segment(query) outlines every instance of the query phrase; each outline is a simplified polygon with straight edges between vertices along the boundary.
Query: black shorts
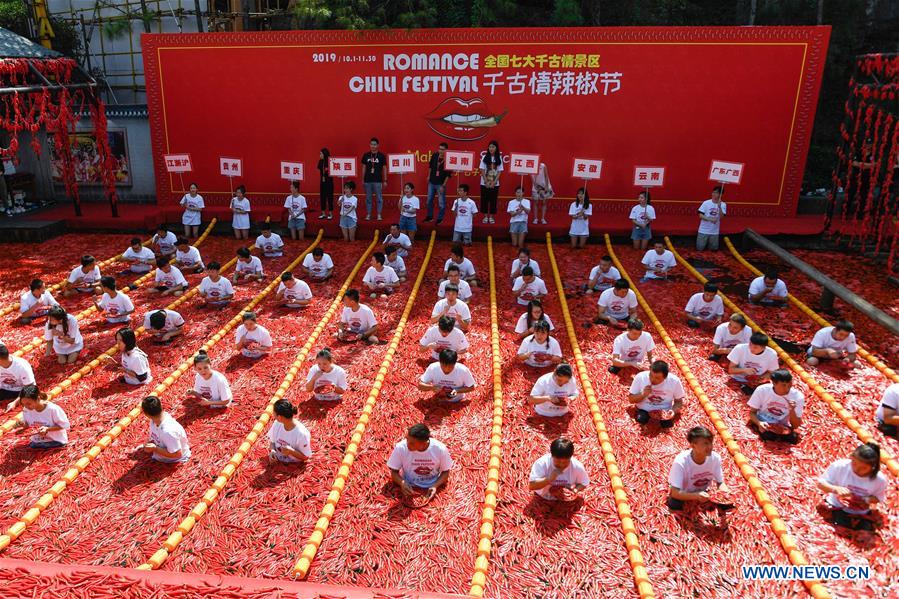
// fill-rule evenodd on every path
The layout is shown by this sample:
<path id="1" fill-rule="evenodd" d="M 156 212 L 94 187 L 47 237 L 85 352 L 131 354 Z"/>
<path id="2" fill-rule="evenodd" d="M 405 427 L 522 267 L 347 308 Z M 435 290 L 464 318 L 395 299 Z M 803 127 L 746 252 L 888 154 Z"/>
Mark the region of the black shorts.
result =
<path id="1" fill-rule="evenodd" d="M 0 401 L 9 401 L 17 399 L 20 395 L 21 392 L 19 390 L 15 390 L 0 389 Z"/>

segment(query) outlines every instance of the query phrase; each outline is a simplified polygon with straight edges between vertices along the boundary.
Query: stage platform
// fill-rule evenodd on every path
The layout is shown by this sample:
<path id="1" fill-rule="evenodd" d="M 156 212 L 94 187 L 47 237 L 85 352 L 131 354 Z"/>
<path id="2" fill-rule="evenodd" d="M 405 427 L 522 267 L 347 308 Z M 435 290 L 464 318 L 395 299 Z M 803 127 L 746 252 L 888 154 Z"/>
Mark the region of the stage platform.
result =
<path id="1" fill-rule="evenodd" d="M 107 203 L 82 203 L 82 217 L 75 217 L 72 204 L 58 204 L 53 207 L 2 221 L 5 228 L 31 228 L 35 222 L 62 221 L 66 230 L 150 232 L 162 222 L 171 224 L 176 232 L 181 229 L 181 209 L 176 206 L 159 207 L 154 204 L 137 204 L 123 203 L 119 205 L 119 217 L 112 217 Z M 785 218 L 727 217 L 722 224 L 722 234 L 738 234 L 750 227 L 764 235 L 814 236 L 824 232 L 824 215 L 816 214 Z M 653 229 L 655 235 L 686 236 L 695 235 L 699 220 L 691 215 L 666 215 L 662 213 Z M 625 216 L 618 214 L 603 214 L 594 207 L 595 213 L 591 220 L 591 231 L 596 234 L 608 233 L 614 236 L 629 236 L 632 226 Z M 549 232 L 555 237 L 567 237 L 570 220 L 559 205 L 547 215 L 548 225 L 529 225 L 529 236 L 537 239 Z M 386 232 L 390 224 L 399 220 L 395 204 L 391 201 L 392 209 L 385 208 L 382 221 L 364 221 L 364 206 L 357 212 L 361 216 L 356 237 L 368 237 L 376 228 Z M 474 239 L 485 239 L 488 234 L 501 239 L 508 237 L 508 216 L 504 213 L 498 215 L 496 224 L 481 224 L 481 214 L 475 216 Z M 254 206 L 252 217 L 255 225 L 269 216 L 276 228 L 286 229 L 286 212 L 277 205 Z M 307 215 L 307 229 L 313 232 L 324 226 L 327 237 L 339 237 L 338 219 L 319 219 L 318 208 L 311 208 Z M 228 208 L 217 206 L 204 210 L 203 219 L 207 223 L 213 216 L 219 219 L 222 231 L 229 230 L 231 215 Z M 448 213 L 444 221 L 437 227 L 439 236 L 444 238 L 452 237 L 453 217 Z M 425 215 L 423 209 L 419 214 L 419 235 L 430 232 L 436 225 L 422 222 Z"/>

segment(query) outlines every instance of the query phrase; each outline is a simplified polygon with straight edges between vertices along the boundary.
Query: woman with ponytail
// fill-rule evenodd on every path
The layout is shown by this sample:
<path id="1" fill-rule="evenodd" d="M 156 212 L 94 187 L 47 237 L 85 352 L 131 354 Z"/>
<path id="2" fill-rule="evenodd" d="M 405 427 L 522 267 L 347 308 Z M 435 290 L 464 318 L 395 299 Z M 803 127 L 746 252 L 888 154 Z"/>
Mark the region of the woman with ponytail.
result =
<path id="1" fill-rule="evenodd" d="M 48 312 L 44 338 L 46 342 L 45 356 L 49 356 L 55 353 L 60 364 L 70 364 L 75 362 L 84 346 L 83 339 L 75 316 L 67 313 L 65 309 L 58 305 L 51 308 Z"/>
<path id="2" fill-rule="evenodd" d="M 311 439 L 308 429 L 301 423 L 295 419 L 297 408 L 284 398 L 276 402 L 273 408 L 275 421 L 269 431 L 270 447 L 270 460 L 288 463 L 295 463 L 304 461 L 312 455 L 310 443 Z"/>
<path id="3" fill-rule="evenodd" d="M 37 428 L 30 440 L 29 447 L 33 449 L 47 449 L 65 446 L 68 442 L 67 432 L 70 427 L 70 423 L 63 409 L 56 404 L 49 401 L 47 394 L 39 391 L 37 385 L 29 384 L 22 389 L 20 400 L 23 410 L 16 423 L 16 427 L 22 429 L 33 427 Z"/>

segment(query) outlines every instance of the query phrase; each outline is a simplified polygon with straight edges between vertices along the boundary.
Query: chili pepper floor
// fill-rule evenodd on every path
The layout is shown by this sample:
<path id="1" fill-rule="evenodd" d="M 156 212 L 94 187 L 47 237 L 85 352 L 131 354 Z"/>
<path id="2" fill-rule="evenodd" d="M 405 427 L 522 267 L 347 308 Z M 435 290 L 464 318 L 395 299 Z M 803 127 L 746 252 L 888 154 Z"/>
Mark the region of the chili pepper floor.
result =
<path id="1" fill-rule="evenodd" d="M 479 385 L 466 403 L 454 408 L 439 406 L 414 386 L 427 363 L 417 343 L 427 326 L 449 243 L 438 242 L 341 500 L 307 579 L 313 582 L 467 594 L 473 569 L 487 469 L 492 407 L 492 385 L 487 252 L 485 243 L 469 249 L 482 284 L 474 293 L 468 363 Z M 147 421 L 137 420 L 3 553 L 3 557 L 132 568 L 144 562 L 190 510 L 248 432 L 365 246 L 368 239 L 349 245 L 328 239 L 322 246 L 336 261 L 335 277 L 315 288 L 311 307 L 288 315 L 267 299 L 257 311 L 275 339 L 275 352 L 257 363 L 233 355 L 233 332 L 210 351 L 214 366 L 227 374 L 235 393 L 235 405 L 223 412 L 202 408 L 183 398 L 194 378 L 190 369 L 163 396 L 163 403 L 185 427 L 193 449 L 190 462 L 178 467 L 148 463 L 133 452 L 146 439 Z M 594 427 L 583 399 L 573 404 L 571 418 L 556 424 L 534 417 L 525 399 L 540 372 L 515 364 L 514 324 L 524 309 L 515 304 L 507 272 L 515 252 L 506 242 L 494 245 L 501 341 L 505 411 L 500 491 L 486 592 L 489 597 L 555 597 L 636 596 L 622 534 Z M 670 462 L 686 445 L 686 430 L 710 422 L 688 388 L 684 415 L 669 432 L 650 426 L 642 435 L 626 410 L 628 377 L 611 375 L 606 369 L 615 330 L 588 325 L 598 297 L 571 295 L 568 300 L 577 334 L 622 473 L 651 582 L 659 596 L 802 596 L 802 585 L 743 581 L 739 566 L 789 562 L 725 448 L 715 441 L 738 506 L 724 521 L 713 511 L 673 516 L 663 504 Z M 285 579 L 310 534 L 387 347 L 336 343 L 334 318 L 314 348 L 333 347 L 336 363 L 346 367 L 351 388 L 340 402 L 323 406 L 301 390 L 314 350 L 287 395 L 312 433 L 313 458 L 303 467 L 268 464 L 268 441 L 261 437 L 220 497 L 164 565 L 164 570 Z M 889 597 L 899 586 L 899 541 L 889 514 L 876 533 L 847 533 L 826 523 L 818 511 L 823 499 L 813 480 L 834 460 L 848 455 L 859 442 L 853 433 L 799 381 L 807 400 L 800 444 L 791 447 L 763 442 L 746 427 L 746 401 L 719 366 L 707 360 L 712 334 L 685 327 L 681 309 L 701 285 L 680 268 L 674 281 L 639 285 L 737 440 L 811 564 L 870 564 L 875 576 L 867 582 L 827 582 L 834 597 Z M 71 419 L 70 444 L 62 450 L 30 451 L 24 435 L 0 436 L 0 527 L 6 529 L 75 460 L 149 390 L 120 384 L 113 370 L 101 367 L 56 398 Z M 425 508 L 412 511 L 399 502 L 384 463 L 407 426 L 421 420 L 449 447 L 456 464 L 447 487 Z M 817 327 L 794 308 L 778 311 L 749 307 L 743 298 L 752 276 L 725 252 L 700 255 L 686 249 L 682 253 L 791 350 L 803 350 Z M 11 259 L 28 256 L 30 267 L 3 279 L 0 296 L 14 302 L 37 270 L 53 283 L 73 269 L 72 257 L 88 251 L 103 259 L 122 249 L 131 235 L 72 235 L 39 246 L 5 246 Z M 526 491 L 530 466 L 561 433 L 571 438 L 592 479 L 583 503 L 570 507 L 549 505 Z M 239 286 L 237 299 L 226 310 L 202 310 L 193 300 L 178 308 L 187 321 L 186 334 L 162 349 L 140 338 L 158 383 L 263 288 L 263 284 Z M 10 575 L 0 567 L 0 580 L 11 596 L 67 596 L 65 585 L 128 596 L 175 593 L 137 585 L 129 589 L 113 577 Z M 826 366 L 810 372 L 868 427 L 887 380 L 868 366 L 847 374 Z M 82 323 L 86 348 L 77 365 L 60 366 L 40 348 L 29 356 L 42 387 L 48 388 L 112 345 L 116 328 L 93 314 Z M 426 251 L 427 240 L 421 237 L 407 260 L 410 280 L 388 299 L 367 299 L 384 327 L 381 340 L 390 340 Z M 895 296 L 885 282 L 835 261 L 836 254 L 815 264 L 848 284 L 860 280 L 862 293 L 885 310 L 894 310 Z M 574 250 L 555 244 L 560 273 L 569 291 L 582 283 L 604 249 Z M 572 356 L 545 246 L 531 245 L 550 292 L 545 302 L 566 359 Z M 854 314 L 861 341 L 896 366 L 895 340 L 868 330 Z M 244 242 L 211 236 L 201 249 L 204 259 L 226 262 Z M 14 350 L 43 330 L 3 321 L 0 332 Z M 136 324 L 146 311 L 173 301 L 150 296 L 144 287 L 133 292 Z M 269 279 L 310 243 L 289 242 L 285 258 L 264 261 Z M 790 290 L 813 307 L 818 288 L 789 273 Z M 634 279 L 642 275 L 637 252 L 618 245 L 616 250 Z M 899 503 L 893 479 L 882 512 L 893 515 Z M 78 296 L 62 303 L 73 312 L 88 307 L 90 299 Z M 656 342 L 655 357 L 674 362 L 645 317 Z M 260 592 L 227 588 L 217 596 L 254 597 Z M 774 258 L 749 252 L 746 258 L 761 269 Z M 876 435 L 886 448 L 899 454 L 899 443 Z"/>

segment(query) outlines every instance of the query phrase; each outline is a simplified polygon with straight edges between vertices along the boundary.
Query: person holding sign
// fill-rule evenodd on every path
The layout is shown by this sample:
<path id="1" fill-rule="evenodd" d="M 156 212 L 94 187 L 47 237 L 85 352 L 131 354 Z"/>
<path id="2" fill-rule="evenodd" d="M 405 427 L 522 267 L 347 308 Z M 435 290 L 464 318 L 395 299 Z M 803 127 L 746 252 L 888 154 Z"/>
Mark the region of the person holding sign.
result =
<path id="1" fill-rule="evenodd" d="M 414 239 L 417 228 L 416 215 L 420 207 L 420 200 L 414 193 L 414 184 L 408 182 L 404 185 L 402 197 L 399 199 L 398 204 L 400 215 L 398 226 L 400 232 L 408 237 L 410 241 Z"/>
<path id="2" fill-rule="evenodd" d="M 881 453 L 878 445 L 870 442 L 858 446 L 848 459 L 840 459 L 831 464 L 817 482 L 818 489 L 828 493 L 826 501 L 831 510 L 831 521 L 835 524 L 852 529 L 873 531 L 873 523 L 866 516 L 870 514 L 872 505 L 885 502 L 887 479 L 880 471 Z"/>
<path id="3" fill-rule="evenodd" d="M 318 219 L 332 219 L 332 212 L 334 209 L 334 180 L 330 173 L 330 167 L 329 165 L 330 153 L 327 147 L 320 150 L 320 156 L 317 167 L 320 174 L 319 178 L 320 190 L 320 205 L 321 213 Z"/>
<path id="4" fill-rule="evenodd" d="M 332 352 L 329 348 L 324 348 L 316 354 L 316 363 L 310 368 L 307 378 L 305 388 L 307 392 L 312 392 L 315 399 L 319 401 L 336 401 L 341 399 L 342 395 L 346 392 L 348 385 L 346 371 L 338 365 L 334 364 Z"/>
<path id="5" fill-rule="evenodd" d="M 455 216 L 453 239 L 454 243 L 462 243 L 465 245 L 471 245 L 472 241 L 473 220 L 474 216 L 478 211 L 476 203 L 468 197 L 469 190 L 469 186 L 463 183 L 458 186 L 458 197 L 454 202 L 451 210 Z"/>
<path id="6" fill-rule="evenodd" d="M 554 196 L 554 192 L 549 178 L 546 163 L 540 163 L 538 173 L 532 178 L 532 196 L 536 206 L 533 219 L 532 224 L 538 224 L 538 211 L 540 224 L 547 224 L 546 215 L 548 200 Z"/>
<path id="7" fill-rule="evenodd" d="M 189 192 L 183 196 L 179 204 L 184 207 L 184 212 L 182 216 L 182 223 L 184 227 L 184 233 L 185 237 L 198 237 L 202 211 L 205 206 L 203 197 L 198 194 L 198 187 L 196 183 L 189 184 Z"/>
<path id="8" fill-rule="evenodd" d="M 428 189 L 427 204 L 427 213 L 425 222 L 430 222 L 434 216 L 434 200 L 435 194 L 438 198 L 438 213 L 436 223 L 438 226 L 442 221 L 445 215 L 446 199 L 445 183 L 452 173 L 446 169 L 445 156 L 448 146 L 444 141 L 438 145 L 438 151 L 432 155 L 429 161 Z"/>
<path id="9" fill-rule="evenodd" d="M 582 187 L 577 192 L 576 200 L 570 204 L 569 213 L 571 219 L 571 223 L 569 233 L 571 240 L 571 246 L 574 248 L 584 248 L 589 236 L 589 217 L 592 216 L 592 210 L 586 188 Z"/>
<path id="10" fill-rule="evenodd" d="M 250 219 L 251 207 L 250 200 L 245 197 L 246 189 L 244 185 L 239 185 L 235 191 L 235 195 L 231 201 L 230 208 L 233 214 L 232 225 L 236 239 L 248 239 L 250 226 Z"/>
<path id="11" fill-rule="evenodd" d="M 500 174 L 503 170 L 503 160 L 497 141 L 491 140 L 481 161 L 481 176 L 480 180 L 481 200 L 481 210 L 484 214 L 483 223 L 495 223 L 495 217 L 497 210 L 497 203 L 499 194 Z"/>
<path id="12" fill-rule="evenodd" d="M 373 136 L 370 140 L 370 151 L 363 155 L 361 161 L 364 172 L 363 179 L 366 201 L 366 220 L 371 220 L 372 206 L 372 195 L 377 196 L 377 220 L 382 220 L 382 190 L 387 186 L 387 171 L 385 167 L 387 163 L 387 157 L 378 150 L 380 141 Z"/>
<path id="13" fill-rule="evenodd" d="M 300 185 L 299 181 L 292 181 L 290 184 L 290 192 L 285 201 L 284 206 L 287 210 L 288 214 L 288 227 L 291 234 L 291 238 L 295 240 L 304 240 L 304 236 L 306 221 L 306 215 L 307 203 L 305 197 L 299 193 L 300 189 Z"/>
<path id="14" fill-rule="evenodd" d="M 340 214 L 340 228 L 345 241 L 354 241 L 357 224 L 357 213 L 358 199 L 353 193 L 355 189 L 356 185 L 354 181 L 347 181 L 343 186 L 343 193 L 340 197 L 338 203 L 338 207 Z M 369 216 L 366 220 L 371 220 Z"/>
<path id="15" fill-rule="evenodd" d="M 634 226 L 631 236 L 633 243 L 633 249 L 637 250 L 639 249 L 646 250 L 649 242 L 652 236 L 651 227 L 652 222 L 656 219 L 655 209 L 651 204 L 651 198 L 650 193 L 647 189 L 639 194 L 639 203 L 631 209 L 629 217 Z"/>
<path id="16" fill-rule="evenodd" d="M 531 210 L 531 203 L 529 199 L 524 198 L 523 189 L 520 185 L 515 188 L 515 197 L 508 202 L 507 212 L 510 216 L 510 233 L 513 247 L 523 248 L 528 229 L 528 216 Z"/>
<path id="17" fill-rule="evenodd" d="M 406 438 L 395 446 L 387 462 L 387 466 L 390 471 L 392 481 L 397 485 L 404 496 L 423 495 L 429 499 L 435 496 L 439 488 L 446 484 L 453 465 L 453 461 L 445 445 L 430 437 L 430 431 L 425 424 L 419 423 L 408 428 Z"/>
<path id="18" fill-rule="evenodd" d="M 726 214 L 726 204 L 722 200 L 722 193 L 723 189 L 720 185 L 713 188 L 711 198 L 703 202 L 698 210 L 700 221 L 697 237 L 696 246 L 698 251 L 703 251 L 707 248 L 713 251 L 717 251 L 719 246 L 719 237 L 721 220 Z"/>
<path id="19" fill-rule="evenodd" d="M 581 496 L 581 492 L 590 484 L 590 479 L 582 463 L 573 457 L 574 451 L 574 444 L 566 438 L 557 438 L 550 444 L 550 452 L 539 458 L 532 466 L 529 477 L 529 490 L 535 492 L 537 496 L 549 501 L 562 501 L 569 502 L 577 500 Z"/>

